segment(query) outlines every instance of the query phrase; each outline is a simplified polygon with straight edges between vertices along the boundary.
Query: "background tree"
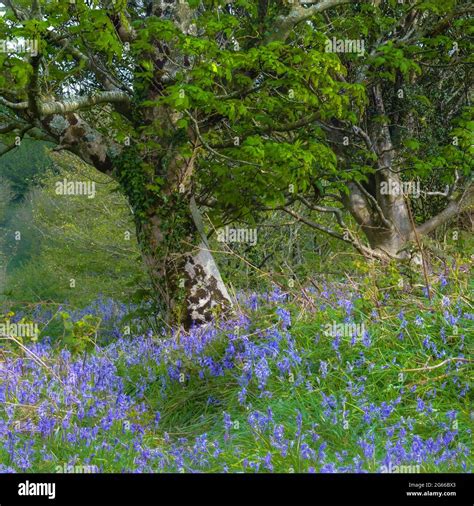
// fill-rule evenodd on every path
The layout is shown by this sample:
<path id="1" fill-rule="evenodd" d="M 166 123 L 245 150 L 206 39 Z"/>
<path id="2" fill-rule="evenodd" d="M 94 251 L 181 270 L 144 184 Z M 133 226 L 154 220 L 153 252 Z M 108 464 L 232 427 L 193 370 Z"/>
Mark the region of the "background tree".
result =
<path id="1" fill-rule="evenodd" d="M 300 45 L 330 52 L 339 66 L 326 71 L 335 74 L 334 89 L 345 97 L 346 88 L 364 91 L 365 104 L 350 102 L 351 115 L 341 121 L 336 115 L 320 116 L 319 106 L 308 107 L 298 129 L 289 130 L 277 122 L 269 125 L 266 134 L 271 138 L 284 138 L 298 147 L 300 154 L 312 144 L 319 154 L 328 152 L 338 159 L 326 164 L 317 159 L 316 169 L 305 174 L 305 184 L 281 185 L 273 209 L 280 209 L 313 228 L 343 240 L 357 248 L 364 256 L 386 260 L 411 258 L 411 245 L 418 249 L 422 238 L 456 217 L 464 210 L 472 209 L 472 108 L 471 104 L 472 76 L 470 69 L 472 45 L 463 35 L 470 26 L 471 5 L 463 2 L 425 2 L 421 4 L 390 2 L 373 4 L 352 2 L 343 12 L 329 10 L 311 17 L 311 22 L 299 24 L 286 39 L 286 46 Z M 333 229 L 312 216 L 322 213 L 334 216 L 336 225 Z M 421 190 L 413 199 L 402 185 L 408 181 Z M 267 191 L 256 197 L 262 210 L 268 206 Z M 232 185 L 226 175 L 222 174 L 218 188 Z M 231 204 L 231 211 L 245 215 L 238 201 Z M 321 88 L 310 82 L 308 86 L 315 95 L 321 94 Z M 294 7 L 294 16 L 311 11 L 302 7 Z M 274 168 L 267 180 L 269 186 L 277 180 Z M 359 227 L 354 227 L 343 211 L 348 211 Z M 233 148 L 230 141 L 225 155 L 232 156 Z M 305 76 L 295 73 L 291 77 L 296 82 Z M 288 99 L 288 109 L 294 110 L 294 104 Z M 261 135 L 257 142 L 269 144 Z M 208 181 L 216 176 L 210 171 Z M 322 32 L 328 37 L 317 37 Z"/>

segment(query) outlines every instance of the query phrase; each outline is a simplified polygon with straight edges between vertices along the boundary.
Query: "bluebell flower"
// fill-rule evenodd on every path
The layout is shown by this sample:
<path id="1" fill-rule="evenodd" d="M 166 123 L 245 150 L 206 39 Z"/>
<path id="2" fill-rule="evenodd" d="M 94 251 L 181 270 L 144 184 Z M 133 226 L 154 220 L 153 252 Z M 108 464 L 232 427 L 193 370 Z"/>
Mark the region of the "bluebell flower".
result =
<path id="1" fill-rule="evenodd" d="M 446 411 L 446 416 L 448 419 L 448 420 L 452 421 L 456 418 L 457 414 L 457 411 L 455 410 L 451 410 L 447 412 Z"/>
<path id="2" fill-rule="evenodd" d="M 364 346 L 369 347 L 371 346 L 371 339 L 369 334 L 367 330 L 364 330 L 362 340 L 362 344 L 363 342 Z"/>
<path id="3" fill-rule="evenodd" d="M 271 460 L 272 456 L 270 452 L 268 452 L 265 457 L 264 460 L 264 466 L 267 470 L 272 471 L 273 471 L 273 466 Z"/>
<path id="4" fill-rule="evenodd" d="M 296 432 L 296 438 L 299 438 L 301 434 L 302 427 L 302 423 L 303 421 L 301 412 L 298 410 L 297 409 L 296 422 L 297 429 Z"/>
<path id="5" fill-rule="evenodd" d="M 257 363 L 254 368 L 254 372 L 257 379 L 259 388 L 262 389 L 264 388 L 270 375 L 270 369 L 267 361 L 265 357 L 262 357 Z"/>
<path id="6" fill-rule="evenodd" d="M 328 363 L 325 361 L 320 360 L 320 365 L 319 370 L 322 377 L 322 378 L 326 378 L 328 371 Z"/>
<path id="7" fill-rule="evenodd" d="M 306 443 L 302 443 L 300 447 L 300 453 L 301 457 L 305 460 L 311 459 L 315 459 L 316 455 L 316 452 Z"/>
<path id="8" fill-rule="evenodd" d="M 282 328 L 285 329 L 291 326 L 291 316 L 289 311 L 280 307 L 278 307 L 276 311 L 276 312 L 280 319 L 282 323 Z"/>
<path id="9" fill-rule="evenodd" d="M 336 473 L 337 471 L 337 469 L 334 463 L 328 463 L 323 466 L 322 467 L 320 471 L 322 473 Z"/>
<path id="10" fill-rule="evenodd" d="M 238 400 L 240 404 L 245 404 L 246 400 L 247 393 L 247 389 L 244 387 L 242 387 L 238 395 Z"/>

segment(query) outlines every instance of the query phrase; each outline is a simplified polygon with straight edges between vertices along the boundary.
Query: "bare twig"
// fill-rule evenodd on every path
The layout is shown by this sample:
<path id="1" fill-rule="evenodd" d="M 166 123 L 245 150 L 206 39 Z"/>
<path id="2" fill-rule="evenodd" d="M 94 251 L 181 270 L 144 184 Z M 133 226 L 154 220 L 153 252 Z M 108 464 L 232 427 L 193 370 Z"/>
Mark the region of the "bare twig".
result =
<path id="1" fill-rule="evenodd" d="M 462 357 L 453 357 L 445 360 L 438 364 L 433 366 L 409 369 L 402 369 L 401 372 L 411 372 L 424 371 L 436 369 L 448 363 L 453 361 L 469 363 L 474 362 L 473 360 L 464 358 Z"/>

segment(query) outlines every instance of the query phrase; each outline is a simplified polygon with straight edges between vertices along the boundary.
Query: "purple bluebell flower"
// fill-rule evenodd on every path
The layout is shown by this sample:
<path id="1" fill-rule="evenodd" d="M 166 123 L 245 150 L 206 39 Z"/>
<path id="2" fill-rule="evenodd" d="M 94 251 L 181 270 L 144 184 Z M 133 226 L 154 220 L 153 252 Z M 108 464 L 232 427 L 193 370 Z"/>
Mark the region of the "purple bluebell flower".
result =
<path id="1" fill-rule="evenodd" d="M 289 311 L 280 307 L 278 308 L 277 308 L 276 312 L 280 319 L 282 323 L 282 328 L 285 329 L 291 326 L 291 316 Z"/>
<path id="2" fill-rule="evenodd" d="M 363 342 L 364 346 L 369 347 L 371 346 L 371 339 L 369 334 L 367 330 L 364 330 L 362 338 L 362 344 Z"/>
<path id="3" fill-rule="evenodd" d="M 264 460 L 264 466 L 267 470 L 272 471 L 273 471 L 273 465 L 271 461 L 272 457 L 271 453 L 269 452 L 268 452 L 265 457 Z"/>
<path id="4" fill-rule="evenodd" d="M 266 357 L 262 357 L 257 363 L 254 368 L 255 375 L 258 381 L 258 385 L 260 389 L 264 388 L 270 375 L 270 369 Z"/>
<path id="5" fill-rule="evenodd" d="M 325 361 L 320 360 L 320 365 L 319 370 L 322 378 L 326 378 L 328 371 L 328 363 Z"/>

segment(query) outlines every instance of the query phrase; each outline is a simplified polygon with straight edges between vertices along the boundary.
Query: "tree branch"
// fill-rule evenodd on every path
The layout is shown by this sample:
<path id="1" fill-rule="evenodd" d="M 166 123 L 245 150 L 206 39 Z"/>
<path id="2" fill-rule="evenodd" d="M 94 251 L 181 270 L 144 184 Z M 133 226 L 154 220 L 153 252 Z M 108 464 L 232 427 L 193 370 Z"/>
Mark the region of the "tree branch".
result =
<path id="1" fill-rule="evenodd" d="M 298 24 L 310 18 L 316 14 L 320 13 L 326 10 L 340 5 L 354 2 L 354 0 L 322 0 L 322 1 L 310 7 L 305 7 L 301 4 L 313 3 L 312 1 L 306 2 L 302 2 L 291 9 L 288 15 L 278 17 L 275 24 L 272 28 L 272 33 L 263 42 L 268 43 L 276 41 L 284 41 L 289 35 L 292 29 Z"/>
<path id="2" fill-rule="evenodd" d="M 129 103 L 129 98 L 126 93 L 119 91 L 105 91 L 92 96 L 83 96 L 72 99 L 67 99 L 62 101 L 46 102 L 38 101 L 37 108 L 39 115 L 45 116 L 57 114 L 62 114 L 69 113 L 92 107 L 99 104 L 106 103 Z M 23 102 L 15 103 L 9 101 L 0 96 L 0 103 L 14 110 L 29 110 L 32 100 Z"/>
<path id="3" fill-rule="evenodd" d="M 445 223 L 457 216 L 460 212 L 473 206 L 474 196 L 474 185 L 471 184 L 463 193 L 460 199 L 451 201 L 445 209 L 438 214 L 416 228 L 417 233 L 421 235 L 426 235 Z"/>
<path id="4" fill-rule="evenodd" d="M 376 198 L 372 195 L 364 188 L 362 184 L 357 181 L 354 182 L 365 196 L 369 202 L 371 202 L 376 210 L 378 215 L 382 222 L 389 230 L 393 230 L 393 224 L 385 215 Z"/>
<path id="5" fill-rule="evenodd" d="M 86 55 L 77 48 L 69 43 L 69 40 L 62 35 L 54 36 L 50 31 L 44 35 L 45 40 L 52 44 L 57 46 L 63 49 L 73 56 L 76 61 L 80 63 L 81 62 L 92 72 L 106 91 L 116 91 L 121 89 L 125 89 L 130 92 L 133 91 L 126 87 L 123 83 L 118 81 L 111 75 L 100 67 L 93 58 Z"/>
<path id="6" fill-rule="evenodd" d="M 319 224 L 299 214 L 292 210 L 287 207 L 280 208 L 285 212 L 299 221 L 311 227 L 324 232 L 336 238 L 350 243 L 350 241 L 344 238 L 344 236 L 329 228 Z"/>

